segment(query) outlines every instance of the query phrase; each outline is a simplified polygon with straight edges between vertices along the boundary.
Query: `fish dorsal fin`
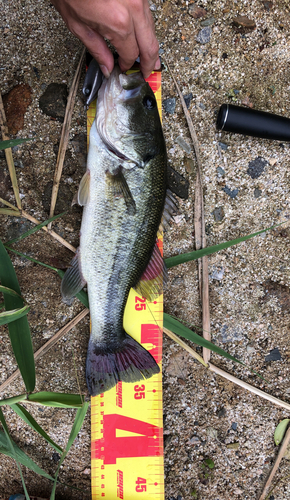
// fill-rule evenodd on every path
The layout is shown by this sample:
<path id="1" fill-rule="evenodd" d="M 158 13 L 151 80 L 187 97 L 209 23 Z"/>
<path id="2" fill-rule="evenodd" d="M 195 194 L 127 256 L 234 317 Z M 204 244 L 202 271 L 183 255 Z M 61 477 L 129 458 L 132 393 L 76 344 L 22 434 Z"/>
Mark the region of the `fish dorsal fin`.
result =
<path id="1" fill-rule="evenodd" d="M 79 187 L 77 195 L 77 201 L 79 205 L 83 206 L 87 204 L 89 198 L 90 188 L 90 173 L 88 169 L 82 178 Z"/>
<path id="2" fill-rule="evenodd" d="M 163 290 L 163 284 L 167 282 L 167 270 L 159 249 L 158 245 L 156 241 L 150 260 L 145 270 L 136 286 L 134 287 L 137 293 L 141 295 L 151 302 L 156 298 L 162 294 Z"/>
<path id="3" fill-rule="evenodd" d="M 110 193 L 113 198 L 122 196 L 124 199 L 129 215 L 134 215 L 136 212 L 136 205 L 126 180 L 120 168 L 115 174 L 107 173 L 107 180 L 109 185 Z"/>
<path id="4" fill-rule="evenodd" d="M 169 229 L 170 225 L 170 222 L 174 214 L 178 213 L 178 207 L 177 202 L 174 197 L 172 192 L 168 189 L 167 188 L 166 195 L 164 209 L 161 221 L 160 228 L 161 231 L 165 229 Z"/>
<path id="5" fill-rule="evenodd" d="M 71 305 L 76 294 L 83 288 L 86 283 L 82 275 L 80 266 L 79 257 L 79 251 L 77 250 L 76 254 L 73 258 L 70 266 L 67 270 L 62 280 L 61 287 L 61 291 L 63 300 L 66 304 Z"/>

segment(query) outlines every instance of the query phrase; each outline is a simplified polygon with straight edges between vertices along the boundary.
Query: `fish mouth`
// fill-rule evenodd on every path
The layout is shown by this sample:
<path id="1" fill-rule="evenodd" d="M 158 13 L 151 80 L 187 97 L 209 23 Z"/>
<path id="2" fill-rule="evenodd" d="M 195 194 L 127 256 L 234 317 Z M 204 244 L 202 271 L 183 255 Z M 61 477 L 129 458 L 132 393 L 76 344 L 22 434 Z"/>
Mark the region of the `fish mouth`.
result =
<path id="1" fill-rule="evenodd" d="M 138 164 L 136 158 L 130 156 L 122 150 L 122 138 L 135 137 L 140 134 L 134 134 L 130 128 L 129 124 L 128 113 L 126 109 L 126 100 L 137 99 L 140 94 L 142 86 L 145 82 L 141 72 L 135 72 L 128 75 L 122 73 L 118 65 L 116 65 L 113 70 L 109 78 L 104 80 L 98 94 L 96 121 L 96 126 L 100 137 L 110 154 L 118 158 L 122 163 Z"/>

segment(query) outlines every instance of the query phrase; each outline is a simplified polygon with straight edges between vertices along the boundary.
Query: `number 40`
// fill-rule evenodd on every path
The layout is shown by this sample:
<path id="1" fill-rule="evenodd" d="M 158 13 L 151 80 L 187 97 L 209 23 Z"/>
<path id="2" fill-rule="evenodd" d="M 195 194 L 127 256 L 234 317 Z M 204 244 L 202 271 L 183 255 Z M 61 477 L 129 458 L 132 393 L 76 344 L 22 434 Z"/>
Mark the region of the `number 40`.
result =
<path id="1" fill-rule="evenodd" d="M 138 476 L 136 483 L 137 487 L 136 485 L 136 491 L 138 492 L 142 492 L 146 491 L 146 479 L 139 477 Z"/>

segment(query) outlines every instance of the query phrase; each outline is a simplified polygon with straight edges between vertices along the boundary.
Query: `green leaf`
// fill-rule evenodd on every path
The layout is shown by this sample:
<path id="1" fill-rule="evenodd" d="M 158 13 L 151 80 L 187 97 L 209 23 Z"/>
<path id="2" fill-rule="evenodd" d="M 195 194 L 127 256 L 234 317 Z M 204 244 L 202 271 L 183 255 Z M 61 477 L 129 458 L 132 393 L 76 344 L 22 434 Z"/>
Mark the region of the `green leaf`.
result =
<path id="1" fill-rule="evenodd" d="M 24 307 L 20 309 L 16 309 L 8 311 L 3 311 L 5 312 L 0 313 L 0 326 L 6 324 L 8 324 L 21 318 L 26 315 L 29 312 L 30 308 L 27 304 Z"/>
<path id="2" fill-rule="evenodd" d="M 290 419 L 283 419 L 277 426 L 274 433 L 274 440 L 276 445 L 278 446 L 282 441 L 286 432 L 286 430 L 290 421 Z"/>
<path id="3" fill-rule="evenodd" d="M 4 309 L 5 305 L 4 302 L 1 302 L 0 305 L 0 310 Z"/>
<path id="4" fill-rule="evenodd" d="M 61 457 L 55 477 L 52 492 L 50 498 L 50 500 L 55 500 L 55 494 L 58 474 L 59 474 L 60 467 L 66 456 L 75 439 L 81 428 L 89 406 L 89 403 L 84 403 L 82 407 L 78 409 L 72 429 L 69 438 L 66 448 Z"/>
<path id="5" fill-rule="evenodd" d="M 83 406 L 83 401 L 82 397 L 78 394 L 67 394 L 63 393 L 47 392 L 44 391 L 28 395 L 28 401 L 33 402 L 46 406 L 56 407 L 71 408 L 78 408 Z"/>
<path id="6" fill-rule="evenodd" d="M 61 453 L 63 452 L 63 449 L 50 438 L 50 437 L 44 430 L 35 420 L 29 412 L 22 406 L 18 404 L 13 404 L 9 403 L 12 409 L 16 412 L 18 416 L 24 420 L 30 427 L 38 433 L 57 451 Z"/>
<path id="7" fill-rule="evenodd" d="M 23 394 L 21 395 L 5 399 L 0 400 L 0 406 L 6 405 L 12 405 L 17 403 L 21 401 L 23 401 L 27 399 L 27 394 Z"/>
<path id="8" fill-rule="evenodd" d="M 0 293 L 1 291 L 4 295 L 6 292 L 6 294 L 19 297 L 18 293 L 13 290 L 10 288 L 5 287 L 0 285 Z"/>
<path id="9" fill-rule="evenodd" d="M 215 352 L 220 355 L 225 357 L 245 366 L 246 365 L 229 354 L 225 351 L 214 344 L 208 341 L 188 328 L 178 321 L 169 315 L 165 313 L 163 315 L 163 323 L 164 327 L 170 330 L 176 334 L 181 336 L 191 341 L 200 346 L 205 347 Z"/>
<path id="10" fill-rule="evenodd" d="M 211 469 L 213 469 L 215 466 L 214 461 L 212 459 L 208 458 L 204 460 L 204 463 Z"/>
<path id="11" fill-rule="evenodd" d="M 66 214 L 68 212 L 63 212 L 63 213 L 56 215 L 45 221 L 37 225 L 31 229 L 20 235 L 20 236 L 5 243 L 4 247 L 8 247 L 13 244 L 27 237 L 32 234 L 36 233 L 38 231 L 43 227 Z"/>
<path id="12" fill-rule="evenodd" d="M 249 235 L 222 243 L 220 244 L 205 248 L 200 250 L 182 254 L 171 257 L 164 260 L 167 268 L 170 268 L 183 263 L 198 259 L 204 256 L 212 254 L 219 251 L 230 247 L 252 238 L 265 232 L 275 228 L 285 223 L 283 223 L 270 227 Z"/>
<path id="13" fill-rule="evenodd" d="M 20 371 L 26 387 L 27 392 L 33 391 L 35 386 L 35 368 L 33 351 L 29 325 L 26 315 L 8 325 L 10 339 L 14 354 Z M 20 296 L 11 296 L 7 294 L 4 294 L 5 309 L 8 311 L 18 309 L 24 307 L 24 302 L 22 298 L 20 289 L 14 268 L 1 240 L 0 241 L 0 281 L 2 285 L 15 291 Z"/>
<path id="14" fill-rule="evenodd" d="M 22 143 L 29 141 L 34 140 L 34 138 L 25 138 L 21 139 L 14 139 L 10 140 L 0 141 L 0 150 L 4 150 L 5 149 L 14 147 Z"/>
<path id="15" fill-rule="evenodd" d="M 7 245 L 4 245 L 6 249 L 28 260 L 35 263 L 47 268 L 48 268 L 56 272 L 60 271 L 56 268 L 47 264 L 41 262 L 23 253 L 11 248 Z"/>
<path id="16" fill-rule="evenodd" d="M 8 444 L 7 439 L 4 433 L 0 431 L 0 453 L 4 454 L 12 458 L 16 457 L 17 461 L 34 472 L 48 479 L 53 480 L 53 477 L 48 474 L 44 471 L 29 457 L 13 442 L 11 438 L 10 439 L 12 442 L 13 448 L 13 452 Z"/>
<path id="17" fill-rule="evenodd" d="M 0 410 L 0 420 L 2 424 L 4 431 L 6 439 L 8 451 L 10 451 L 12 458 L 14 458 L 16 462 L 20 475 L 25 495 L 26 499 L 26 500 L 30 500 L 30 498 L 28 494 L 24 480 L 20 466 L 18 462 L 16 453 L 15 452 L 13 444 L 14 444 L 10 436 L 6 422 L 1 407 Z"/>

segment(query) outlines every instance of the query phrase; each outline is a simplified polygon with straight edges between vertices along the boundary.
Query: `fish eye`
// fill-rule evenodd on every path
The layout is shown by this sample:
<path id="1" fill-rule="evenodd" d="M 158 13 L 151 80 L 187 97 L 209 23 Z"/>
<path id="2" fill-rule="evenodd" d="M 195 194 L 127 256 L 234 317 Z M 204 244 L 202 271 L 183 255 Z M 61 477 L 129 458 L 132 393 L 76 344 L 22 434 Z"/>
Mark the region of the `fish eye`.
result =
<path id="1" fill-rule="evenodd" d="M 153 110 L 156 106 L 156 101 L 152 96 L 148 95 L 146 95 L 143 99 L 143 106 L 149 110 Z"/>

